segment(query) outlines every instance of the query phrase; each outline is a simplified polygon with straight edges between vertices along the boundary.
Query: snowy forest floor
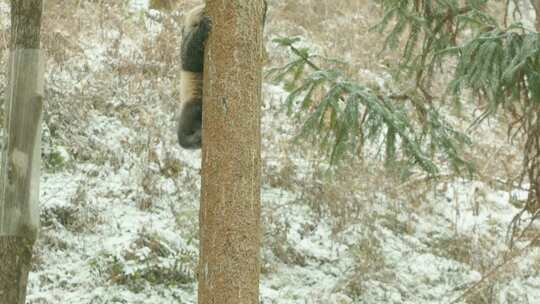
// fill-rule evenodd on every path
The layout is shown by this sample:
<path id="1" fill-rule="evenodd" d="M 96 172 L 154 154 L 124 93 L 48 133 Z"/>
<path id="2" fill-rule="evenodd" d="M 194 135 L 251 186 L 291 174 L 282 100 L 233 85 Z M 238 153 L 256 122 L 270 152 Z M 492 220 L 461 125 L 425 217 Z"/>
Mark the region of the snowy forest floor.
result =
<path id="1" fill-rule="evenodd" d="M 176 143 L 173 118 L 178 98 L 180 30 L 184 13 L 196 1 L 184 1 L 172 14 L 148 10 L 145 1 L 116 1 L 115 5 L 97 1 L 70 1 L 50 0 L 46 3 L 41 44 L 46 53 L 46 100 L 42 142 L 41 217 L 42 230 L 35 251 L 28 291 L 28 304 L 84 303 L 196 303 L 196 279 L 200 152 L 180 150 Z M 518 212 L 527 193 L 503 183 L 519 174 L 519 139 L 509 144 L 503 118 L 491 119 L 468 133 L 475 143 L 466 153 L 479 170 L 472 179 L 445 172 L 435 181 L 418 174 L 405 182 L 384 171 L 382 161 L 375 156 L 362 160 L 353 160 L 329 176 L 325 157 L 310 145 L 290 143 L 300 125 L 285 115 L 282 106 L 286 93 L 281 87 L 266 81 L 263 87 L 263 234 L 261 303 L 368 303 L 451 303 L 484 277 L 482 283 L 458 303 L 535 303 L 540 297 L 540 243 L 528 246 L 533 234 L 539 234 L 540 227 L 535 226 L 509 251 L 507 229 L 513 216 Z M 266 31 L 269 68 L 284 62 L 286 54 L 271 43 L 272 38 L 285 35 L 299 35 L 326 55 L 342 59 L 350 64 L 350 72 L 360 81 L 383 82 L 388 77 L 384 62 L 396 60 L 398 52 L 379 53 L 383 42 L 380 34 L 368 30 L 382 15 L 373 1 L 361 0 L 328 1 L 324 0 L 296 1 L 271 1 Z M 10 23 L 8 0 L 0 0 L 0 66 L 7 67 Z M 452 116 L 457 128 L 466 129 L 473 115 Z M 0 98 L 5 98 L 6 69 L 0 69 Z"/>

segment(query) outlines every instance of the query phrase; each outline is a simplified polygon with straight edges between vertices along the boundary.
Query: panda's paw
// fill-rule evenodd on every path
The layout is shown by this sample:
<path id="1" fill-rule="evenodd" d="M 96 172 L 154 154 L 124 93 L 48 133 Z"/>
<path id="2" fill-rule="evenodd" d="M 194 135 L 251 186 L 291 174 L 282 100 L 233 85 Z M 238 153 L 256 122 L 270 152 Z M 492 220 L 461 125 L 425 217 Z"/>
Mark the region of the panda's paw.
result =
<path id="1" fill-rule="evenodd" d="M 207 37 L 210 32 L 212 28 L 212 21 L 210 17 L 206 15 L 202 16 L 202 17 L 199 25 L 201 33 L 203 34 L 205 38 Z"/>

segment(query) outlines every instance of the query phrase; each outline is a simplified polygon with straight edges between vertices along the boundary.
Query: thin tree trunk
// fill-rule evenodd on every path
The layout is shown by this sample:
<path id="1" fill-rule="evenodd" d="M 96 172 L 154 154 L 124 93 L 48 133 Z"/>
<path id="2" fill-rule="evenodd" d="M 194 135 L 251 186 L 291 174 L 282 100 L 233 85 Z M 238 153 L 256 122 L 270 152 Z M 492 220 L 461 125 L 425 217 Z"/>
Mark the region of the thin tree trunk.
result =
<path id="1" fill-rule="evenodd" d="M 540 0 L 531 0 L 534 8 L 535 9 L 536 21 L 536 30 L 539 34 L 540 32 Z"/>
<path id="2" fill-rule="evenodd" d="M 11 304 L 25 304 L 26 290 L 28 279 L 28 274 L 30 270 L 30 265 L 33 242 L 29 242 L 24 238 L 16 236 L 0 236 L 0 303 Z"/>
<path id="3" fill-rule="evenodd" d="M 535 200 L 535 207 L 534 211 L 537 212 L 540 207 L 540 105 L 536 99 L 536 108 L 536 119 L 534 131 L 528 136 L 535 136 L 535 147 L 530 150 L 535 154 L 531 157 L 533 158 L 532 163 L 533 167 L 529 169 L 529 178 L 531 186 L 531 190 L 528 191 L 535 193 L 530 196 L 529 201 Z M 535 24 L 537 33 L 540 33 L 540 0 L 531 0 L 535 11 L 536 22 Z"/>
<path id="4" fill-rule="evenodd" d="M 200 304 L 258 304 L 259 290 L 260 213 L 261 143 L 260 127 L 262 64 L 263 54 L 262 37 L 263 0 L 232 0 L 226 1 L 206 0 L 208 14 L 212 19 L 213 27 L 206 47 L 203 108 L 202 185 L 200 213 L 200 248 L 198 300 Z"/>
<path id="5" fill-rule="evenodd" d="M 2 165 L 0 191 L 0 304 L 25 304 L 26 289 L 33 245 L 37 236 L 39 218 L 38 209 L 40 153 L 40 127 L 42 107 L 43 81 L 42 57 L 39 47 L 42 6 L 42 0 L 11 0 L 11 29 L 9 74 L 9 83 L 7 93 L 5 136 L 2 143 Z"/>

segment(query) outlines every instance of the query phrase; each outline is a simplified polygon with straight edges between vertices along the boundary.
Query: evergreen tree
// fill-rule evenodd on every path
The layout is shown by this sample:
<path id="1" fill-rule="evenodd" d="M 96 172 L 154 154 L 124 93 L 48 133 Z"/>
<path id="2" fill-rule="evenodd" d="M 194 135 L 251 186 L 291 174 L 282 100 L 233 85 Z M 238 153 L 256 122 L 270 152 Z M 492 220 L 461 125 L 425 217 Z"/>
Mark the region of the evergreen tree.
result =
<path id="1" fill-rule="evenodd" d="M 402 55 L 401 70 L 405 73 L 414 75 L 417 90 L 428 93 L 430 80 L 443 70 L 453 73 L 453 80 L 448 83 L 447 91 L 458 103 L 465 98 L 464 91 L 470 92 L 473 98 L 485 102 L 487 106 L 483 114 L 477 118 L 475 125 L 500 110 L 505 112 L 513 118 L 507 129 L 511 138 L 523 134 L 525 139 L 521 183 L 527 178 L 530 185 L 527 205 L 525 209 L 533 213 L 535 218 L 539 215 L 540 191 L 540 36 L 538 32 L 540 28 L 539 17 L 536 23 L 536 30 L 528 28 L 520 21 L 511 21 L 510 16 L 521 16 L 522 3 L 515 1 L 512 9 L 508 8 L 509 1 L 481 0 L 418 0 L 414 1 L 400 0 L 380 0 L 385 12 L 383 20 L 379 27 L 381 31 L 391 27 L 390 33 L 387 37 L 386 46 L 392 47 L 404 42 L 405 47 Z M 494 8 L 497 4 L 507 13 L 503 16 L 496 16 Z M 539 12 L 540 1 L 531 0 L 532 6 Z M 452 60 L 455 64 L 447 64 Z"/>
<path id="2" fill-rule="evenodd" d="M 319 141 L 329 151 L 332 162 L 341 158 L 349 148 L 353 155 L 365 141 L 384 142 L 386 162 L 392 165 L 400 156 L 407 164 L 416 164 L 431 175 L 437 173 L 438 169 L 432 160 L 434 156 L 444 157 L 453 169 L 472 168 L 462 157 L 461 146 L 469 141 L 465 135 L 454 130 L 437 111 L 436 100 L 451 99 L 459 107 L 464 99 L 480 100 L 486 103 L 485 111 L 474 121 L 473 126 L 494 114 L 500 109 L 513 118 L 507 129 L 512 140 L 518 135 L 524 135 L 523 167 L 520 183 L 527 179 L 530 185 L 526 209 L 539 217 L 540 187 L 540 34 L 540 17 L 536 21 L 536 30 L 510 19 L 523 13 L 523 1 L 469 0 L 379 0 L 385 15 L 376 29 L 387 34 L 385 48 L 403 48 L 401 61 L 396 69 L 397 80 L 404 76 L 414 80 L 414 88 L 396 92 L 382 92 L 380 88 L 356 83 L 342 73 L 344 63 L 313 54 L 309 48 L 295 46 L 300 38 L 281 38 L 274 41 L 287 48 L 296 57 L 283 67 L 270 70 L 269 74 L 278 82 L 284 82 L 290 93 L 287 101 L 289 112 L 304 120 L 304 126 L 300 134 Z M 431 92 L 432 82 L 443 72 L 452 73 L 453 77 L 443 94 L 436 96 Z M 540 11 L 540 0 L 529 0 L 535 11 Z M 323 99 L 314 98 L 314 92 L 325 91 Z M 506 14 L 498 16 L 495 7 Z"/>
<path id="3" fill-rule="evenodd" d="M 368 141 L 384 147 L 379 152 L 384 155 L 387 168 L 400 169 L 399 174 L 405 178 L 411 174 L 411 168 L 417 166 L 430 175 L 437 176 L 441 170 L 432 160 L 437 156 L 447 161 L 451 168 L 457 171 L 466 168 L 468 172 L 472 172 L 472 166 L 462 158 L 462 147 L 470 143 L 468 136 L 454 129 L 442 116 L 435 105 L 422 94 L 413 91 L 401 92 L 388 92 L 379 87 L 357 83 L 344 73 L 346 63 L 336 60 L 332 60 L 313 53 L 309 47 L 296 47 L 301 38 L 284 37 L 273 40 L 278 44 L 288 49 L 294 59 L 283 66 L 269 70 L 268 74 L 275 82 L 283 82 L 289 93 L 286 102 L 289 114 L 304 122 L 297 139 L 307 138 L 319 143 L 328 154 L 332 165 L 346 157 L 362 155 L 364 144 Z"/>

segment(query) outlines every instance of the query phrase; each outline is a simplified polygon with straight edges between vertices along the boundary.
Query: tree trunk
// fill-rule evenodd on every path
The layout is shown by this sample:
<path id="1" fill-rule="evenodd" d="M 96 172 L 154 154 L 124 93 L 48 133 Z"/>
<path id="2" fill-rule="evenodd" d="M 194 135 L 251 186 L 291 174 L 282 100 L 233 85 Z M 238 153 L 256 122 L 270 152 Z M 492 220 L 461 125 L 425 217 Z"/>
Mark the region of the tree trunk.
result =
<path id="1" fill-rule="evenodd" d="M 213 27 L 206 46 L 204 81 L 202 167 L 202 187 L 200 213 L 200 248 L 198 300 L 200 304 L 258 304 L 259 291 L 260 211 L 261 146 L 260 123 L 263 46 L 262 41 L 263 0 L 232 0 L 226 1 L 206 0 L 207 13 L 212 19 Z"/>
<path id="2" fill-rule="evenodd" d="M 40 156 L 40 127 L 42 107 L 43 79 L 42 57 L 39 47 L 42 6 L 42 0 L 11 0 L 11 22 L 10 59 L 8 67 L 9 82 L 7 92 L 5 135 L 3 139 L 2 164 L 0 192 L 0 304 L 25 304 L 26 289 L 33 245 L 37 237 L 39 218 L 38 208 Z"/>
<path id="3" fill-rule="evenodd" d="M 163 11 L 167 12 L 172 10 L 171 9 L 173 8 L 174 4 L 173 0 L 151 0 L 149 6 L 151 9 Z"/>
<path id="4" fill-rule="evenodd" d="M 529 202 L 534 200 L 535 204 L 534 212 L 537 212 L 540 208 L 540 104 L 538 100 L 532 100 L 535 102 L 536 118 L 534 130 L 529 136 L 532 136 L 536 137 L 532 140 L 528 140 L 535 143 L 535 147 L 530 149 L 531 158 L 532 158 L 529 171 L 529 178 L 531 186 L 529 196 Z M 537 33 L 540 33 L 540 0 L 531 0 L 535 11 L 536 22 L 535 25 Z M 532 117 L 529 119 L 533 119 Z"/>
<path id="5" fill-rule="evenodd" d="M 536 21 L 536 30 L 539 34 L 540 32 L 540 0 L 531 0 L 534 8 L 535 9 Z"/>

